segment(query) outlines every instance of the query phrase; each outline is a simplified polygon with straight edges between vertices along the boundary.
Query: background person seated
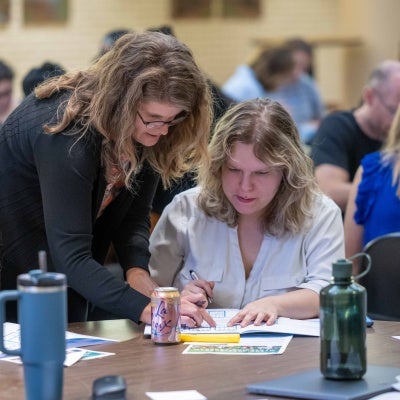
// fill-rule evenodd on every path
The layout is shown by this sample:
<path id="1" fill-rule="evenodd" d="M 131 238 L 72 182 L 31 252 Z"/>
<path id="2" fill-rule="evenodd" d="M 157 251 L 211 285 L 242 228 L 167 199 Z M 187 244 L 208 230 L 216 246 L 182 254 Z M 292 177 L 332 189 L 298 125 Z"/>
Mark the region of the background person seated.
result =
<path id="1" fill-rule="evenodd" d="M 265 98 L 268 91 L 276 90 L 280 86 L 291 81 L 292 77 L 295 72 L 295 62 L 291 50 L 285 47 L 279 47 L 275 48 L 269 48 L 264 50 L 248 65 L 243 64 L 238 66 L 232 76 L 226 81 L 222 87 L 223 93 L 237 102 L 258 98 Z"/>
<path id="2" fill-rule="evenodd" d="M 363 157 L 369 153 L 379 150 L 387 134 L 400 101 L 400 61 L 388 60 L 383 62 L 371 73 L 362 95 L 362 103 L 358 108 L 347 111 L 339 111 L 331 113 L 322 120 L 319 128 L 313 140 L 311 154 L 315 168 L 315 175 L 318 183 L 323 192 L 333 199 L 344 212 L 348 201 L 351 183 Z"/>
<path id="3" fill-rule="evenodd" d="M 23 79 L 22 84 L 23 91 L 25 96 L 27 96 L 34 90 L 36 86 L 45 81 L 46 79 L 64 74 L 66 72 L 62 66 L 58 64 L 48 61 L 37 67 L 33 68 L 25 75 Z"/>
<path id="4" fill-rule="evenodd" d="M 129 29 L 128 29 L 122 28 L 124 29 L 115 29 L 106 33 L 102 38 L 101 41 L 98 56 L 97 54 L 96 59 L 99 58 L 108 52 L 114 45 L 117 40 L 124 35 L 133 32 Z"/>
<path id="5" fill-rule="evenodd" d="M 368 242 L 382 235 L 400 231 L 400 189 L 399 185 L 400 173 L 400 107 L 397 112 L 389 133 L 387 143 L 381 152 L 370 153 L 363 158 L 352 185 L 347 206 L 345 218 L 345 240 L 346 256 L 350 256 L 361 251 Z"/>
<path id="6" fill-rule="evenodd" d="M 311 48 L 306 42 L 299 40 L 286 42 L 283 46 L 264 50 L 250 66 L 240 65 L 223 86 L 223 91 L 237 101 L 241 101 L 259 97 L 263 98 L 267 97 L 279 102 L 285 107 L 294 119 L 298 127 L 302 143 L 309 144 L 324 113 L 324 106 L 315 81 L 308 73 L 311 67 Z"/>
<path id="7" fill-rule="evenodd" d="M 301 39 L 292 39 L 283 44 L 292 51 L 295 63 L 295 70 L 291 82 L 285 84 L 280 86 L 274 91 L 267 91 L 267 97 L 277 101 L 284 105 L 291 115 L 298 126 L 300 136 L 303 143 L 310 144 L 315 133 L 318 127 L 319 123 L 325 112 L 325 108 L 316 82 L 311 74 L 313 70 L 312 63 L 312 47 L 308 43 Z"/>

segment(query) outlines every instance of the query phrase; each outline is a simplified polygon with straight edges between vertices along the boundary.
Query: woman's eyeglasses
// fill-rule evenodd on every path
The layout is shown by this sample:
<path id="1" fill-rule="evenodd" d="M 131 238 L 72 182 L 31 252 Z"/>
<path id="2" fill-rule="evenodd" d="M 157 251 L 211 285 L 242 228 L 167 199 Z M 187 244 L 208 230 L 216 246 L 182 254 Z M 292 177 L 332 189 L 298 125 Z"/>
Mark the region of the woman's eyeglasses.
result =
<path id="1" fill-rule="evenodd" d="M 156 130 L 161 128 L 165 126 L 166 125 L 169 127 L 173 126 L 178 124 L 187 118 L 188 114 L 189 113 L 183 112 L 180 114 L 174 119 L 170 121 L 145 121 L 139 112 L 138 110 L 137 113 L 142 122 L 146 127 L 147 129 L 152 130 Z"/>

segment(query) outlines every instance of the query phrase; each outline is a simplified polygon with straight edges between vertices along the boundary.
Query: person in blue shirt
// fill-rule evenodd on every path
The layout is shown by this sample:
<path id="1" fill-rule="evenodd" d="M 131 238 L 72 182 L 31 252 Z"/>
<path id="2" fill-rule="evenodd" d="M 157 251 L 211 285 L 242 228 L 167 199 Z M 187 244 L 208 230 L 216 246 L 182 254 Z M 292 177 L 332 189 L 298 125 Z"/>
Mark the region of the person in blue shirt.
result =
<path id="1" fill-rule="evenodd" d="M 222 88 L 225 94 L 237 101 L 242 101 L 257 98 L 269 98 L 282 104 L 290 114 L 297 125 L 302 143 L 310 144 L 325 110 L 317 85 L 313 77 L 308 74 L 310 63 L 309 56 L 304 47 L 299 45 L 299 41 L 289 41 L 282 46 L 264 51 L 251 65 L 240 65 Z M 302 40 L 300 44 L 306 44 Z"/>
<path id="2" fill-rule="evenodd" d="M 367 154 L 362 160 L 357 172 L 351 188 L 345 216 L 345 237 L 346 257 L 361 251 L 368 242 L 377 237 L 385 234 L 400 231 L 400 189 L 399 185 L 400 175 L 400 107 L 398 107 L 393 123 L 390 129 L 385 147 L 381 151 Z"/>
<path id="3" fill-rule="evenodd" d="M 303 73 L 291 82 L 281 86 L 275 91 L 265 93 L 267 97 L 281 103 L 288 111 L 298 126 L 300 137 L 303 143 L 310 144 L 317 129 L 325 109 L 317 86 L 315 82 L 309 75 Z"/>
<path id="4" fill-rule="evenodd" d="M 296 71 L 294 79 L 290 82 L 280 87 L 274 92 L 268 93 L 268 97 L 282 103 L 288 110 L 298 126 L 300 137 L 304 143 L 310 144 L 322 118 L 325 113 L 325 107 L 316 81 L 314 77 L 313 56 L 313 50 L 312 45 L 300 38 L 293 38 L 286 41 L 284 45 L 292 51 L 296 67 Z"/>
<path id="5" fill-rule="evenodd" d="M 281 47 L 277 48 L 271 48 L 263 50 L 256 58 L 253 62 L 248 65 L 239 65 L 233 75 L 222 85 L 222 90 L 225 95 L 237 102 L 266 97 L 267 92 L 276 90 L 280 86 L 291 81 L 295 66 L 292 52 L 287 47 Z"/>

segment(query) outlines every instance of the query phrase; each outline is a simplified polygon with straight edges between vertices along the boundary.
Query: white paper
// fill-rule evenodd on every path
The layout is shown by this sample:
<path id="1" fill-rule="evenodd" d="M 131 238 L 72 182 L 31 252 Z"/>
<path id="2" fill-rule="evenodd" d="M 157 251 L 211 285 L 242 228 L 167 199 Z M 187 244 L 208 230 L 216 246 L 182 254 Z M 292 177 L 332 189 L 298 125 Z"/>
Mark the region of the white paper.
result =
<path id="1" fill-rule="evenodd" d="M 398 392 L 388 392 L 390 393 L 386 393 L 375 396 L 369 399 L 372 400 L 400 400 L 400 393 Z"/>
<path id="2" fill-rule="evenodd" d="M 146 395 L 149 397 L 153 400 L 207 400 L 207 398 L 197 391 L 195 390 L 184 390 L 182 391 L 177 391 L 155 392 L 146 392 Z"/>
<path id="3" fill-rule="evenodd" d="M 68 367 L 74 364 L 80 360 L 86 352 L 86 350 L 77 348 L 70 348 L 72 349 L 67 349 L 66 354 L 66 358 L 64 362 L 64 367 Z M 17 364 L 22 364 L 22 359 L 18 356 L 6 356 L 2 358 L 2 361 L 5 361 Z"/>
<path id="4" fill-rule="evenodd" d="M 115 342 L 117 342 L 117 340 L 103 338 L 94 336 L 82 335 L 67 331 L 66 334 L 66 358 L 63 366 L 70 366 L 72 365 L 81 359 L 90 359 L 104 357 L 109 355 L 113 355 L 116 353 L 98 352 L 94 352 L 78 348 L 82 347 Z M 6 322 L 3 326 L 4 336 L 4 346 L 8 349 L 15 350 L 20 348 L 20 328 L 19 324 Z M 19 356 L 8 355 L 0 352 L 0 360 L 20 364 L 22 363 Z"/>
<path id="5" fill-rule="evenodd" d="M 296 335 L 314 336 L 319 338 L 320 334 L 320 323 L 319 319 L 314 319 L 300 320 L 283 317 L 279 317 L 274 325 L 268 326 L 265 324 L 258 326 L 252 325 L 242 328 L 238 325 L 227 327 L 228 321 L 240 310 L 236 309 L 208 309 L 209 314 L 210 314 L 218 325 L 215 327 L 210 327 L 204 321 L 202 326 L 198 328 L 181 328 L 181 333 L 239 333 L 243 335 L 250 333 L 282 333 Z M 149 336 L 151 333 L 151 327 L 147 324 L 144 334 Z"/>

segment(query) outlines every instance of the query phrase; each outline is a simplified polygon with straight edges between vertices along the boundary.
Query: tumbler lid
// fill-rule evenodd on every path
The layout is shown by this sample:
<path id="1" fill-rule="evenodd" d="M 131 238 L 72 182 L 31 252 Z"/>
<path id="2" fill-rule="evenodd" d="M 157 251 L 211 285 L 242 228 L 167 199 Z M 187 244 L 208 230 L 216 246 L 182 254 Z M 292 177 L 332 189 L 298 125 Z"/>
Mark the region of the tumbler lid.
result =
<path id="1" fill-rule="evenodd" d="M 345 259 L 338 259 L 332 266 L 332 274 L 334 278 L 350 278 L 352 275 L 352 264 L 349 260 Z"/>
<path id="2" fill-rule="evenodd" d="M 32 270 L 27 273 L 18 276 L 18 285 L 27 287 L 30 286 L 48 287 L 57 286 L 62 286 L 66 285 L 66 277 L 63 273 L 49 272 L 45 272 L 38 270 Z"/>

